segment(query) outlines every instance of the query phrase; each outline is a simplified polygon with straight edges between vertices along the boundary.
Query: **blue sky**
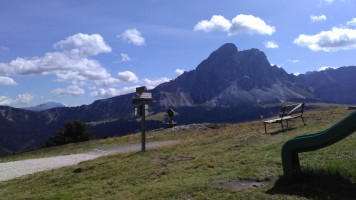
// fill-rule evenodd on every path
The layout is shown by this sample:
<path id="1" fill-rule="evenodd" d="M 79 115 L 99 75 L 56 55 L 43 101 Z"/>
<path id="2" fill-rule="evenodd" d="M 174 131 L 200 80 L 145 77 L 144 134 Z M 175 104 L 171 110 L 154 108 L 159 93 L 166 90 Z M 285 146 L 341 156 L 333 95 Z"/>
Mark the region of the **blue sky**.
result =
<path id="1" fill-rule="evenodd" d="M 283 68 L 289 73 L 301 73 L 328 68 L 356 65 L 356 2 L 352 0 L 305 0 L 295 1 L 273 0 L 266 1 L 214 0 L 175 1 L 161 0 L 103 0 L 99 1 L 89 0 L 28 0 L 0 0 L 0 105 L 23 107 L 34 105 L 48 101 L 60 102 L 70 106 L 89 104 L 96 100 L 124 94 L 135 91 L 135 87 L 145 85 L 152 88 L 160 83 L 174 79 L 183 72 L 192 70 L 212 52 L 225 43 L 233 43 L 241 50 L 257 48 L 265 52 L 270 63 Z"/>

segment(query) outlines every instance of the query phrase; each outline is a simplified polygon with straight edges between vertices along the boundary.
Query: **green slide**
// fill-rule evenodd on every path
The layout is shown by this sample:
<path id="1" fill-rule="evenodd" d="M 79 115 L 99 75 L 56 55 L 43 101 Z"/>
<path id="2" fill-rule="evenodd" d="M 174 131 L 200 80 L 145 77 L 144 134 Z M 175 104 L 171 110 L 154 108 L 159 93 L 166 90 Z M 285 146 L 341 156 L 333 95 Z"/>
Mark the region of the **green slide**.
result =
<path id="1" fill-rule="evenodd" d="M 300 165 L 299 160 L 298 153 L 312 151 L 326 147 L 339 141 L 356 131 L 356 111 L 355 111 L 337 123 L 333 126 L 323 131 L 317 133 L 298 136 L 288 141 L 283 145 L 282 150 L 282 160 L 284 175 L 292 175 L 300 171 Z"/>

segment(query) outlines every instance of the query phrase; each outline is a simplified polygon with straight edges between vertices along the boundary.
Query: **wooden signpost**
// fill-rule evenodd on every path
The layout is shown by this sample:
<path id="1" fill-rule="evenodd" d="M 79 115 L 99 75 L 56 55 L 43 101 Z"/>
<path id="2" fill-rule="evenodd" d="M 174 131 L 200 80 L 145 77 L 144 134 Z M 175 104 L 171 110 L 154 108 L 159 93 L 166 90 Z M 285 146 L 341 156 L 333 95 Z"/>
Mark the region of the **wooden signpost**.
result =
<path id="1" fill-rule="evenodd" d="M 145 142 L 146 136 L 145 137 L 146 122 L 145 124 L 146 110 L 148 109 L 148 105 L 146 104 L 152 104 L 155 102 L 153 98 L 152 97 L 152 93 L 146 93 L 147 89 L 144 85 L 143 87 L 138 87 L 136 88 L 136 92 L 139 98 L 132 99 L 132 103 L 137 106 L 135 106 L 135 116 L 137 115 L 141 115 L 141 130 L 142 128 L 141 140 L 142 144 L 141 149 L 142 152 L 145 152 L 146 146 Z"/>

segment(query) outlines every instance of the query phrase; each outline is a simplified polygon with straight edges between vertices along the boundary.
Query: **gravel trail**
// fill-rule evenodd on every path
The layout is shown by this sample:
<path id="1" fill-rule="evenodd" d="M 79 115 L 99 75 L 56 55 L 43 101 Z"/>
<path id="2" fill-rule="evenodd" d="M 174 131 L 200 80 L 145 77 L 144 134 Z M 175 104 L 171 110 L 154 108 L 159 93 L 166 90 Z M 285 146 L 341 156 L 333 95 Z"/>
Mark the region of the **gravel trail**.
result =
<path id="1" fill-rule="evenodd" d="M 86 153 L 73 154 L 69 155 L 49 157 L 43 158 L 23 160 L 4 163 L 0 163 L 0 181 L 10 180 L 11 179 L 38 172 L 43 171 L 59 168 L 66 166 L 75 165 L 83 161 L 90 160 L 103 156 L 115 153 L 120 153 L 141 150 L 141 144 L 135 144 L 133 145 L 126 145 L 111 147 L 108 149 L 94 149 Z M 162 146 L 170 144 L 177 143 L 177 140 L 169 140 L 171 141 L 150 142 L 146 143 L 146 148 L 150 148 Z"/>

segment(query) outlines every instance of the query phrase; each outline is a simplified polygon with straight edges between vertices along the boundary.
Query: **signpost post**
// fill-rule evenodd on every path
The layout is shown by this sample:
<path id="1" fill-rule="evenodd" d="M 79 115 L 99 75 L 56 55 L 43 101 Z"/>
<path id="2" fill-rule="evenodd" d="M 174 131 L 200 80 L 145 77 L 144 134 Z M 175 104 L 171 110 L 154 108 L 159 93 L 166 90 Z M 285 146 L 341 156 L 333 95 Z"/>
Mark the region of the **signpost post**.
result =
<path id="1" fill-rule="evenodd" d="M 139 98 L 132 99 L 132 102 L 135 106 L 136 105 L 135 111 L 135 115 L 141 115 L 141 129 L 142 131 L 141 136 L 141 140 L 142 144 L 141 149 L 142 152 L 145 152 L 146 147 L 145 140 L 146 138 L 145 133 L 146 125 L 145 121 L 146 113 L 146 109 L 149 107 L 145 104 L 152 104 L 155 102 L 153 98 L 152 97 L 152 93 L 146 93 L 147 89 L 144 85 L 143 87 L 138 87 L 136 88 L 136 92 Z"/>

